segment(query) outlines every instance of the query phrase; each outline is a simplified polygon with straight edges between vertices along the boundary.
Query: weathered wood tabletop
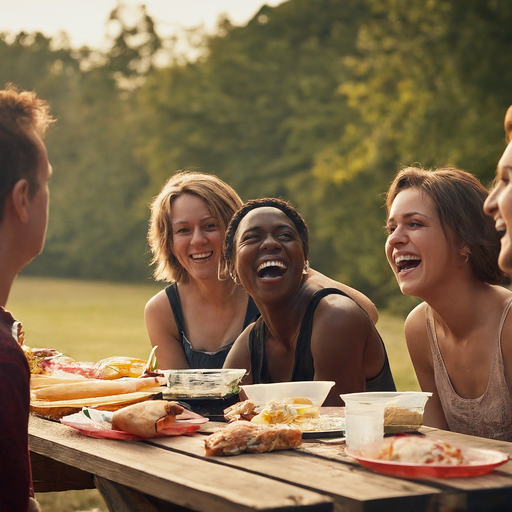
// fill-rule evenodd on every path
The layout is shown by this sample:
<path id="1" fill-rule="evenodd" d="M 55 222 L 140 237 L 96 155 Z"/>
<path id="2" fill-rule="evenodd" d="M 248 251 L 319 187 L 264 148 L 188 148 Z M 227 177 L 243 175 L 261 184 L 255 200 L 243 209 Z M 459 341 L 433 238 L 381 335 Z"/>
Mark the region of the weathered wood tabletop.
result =
<path id="1" fill-rule="evenodd" d="M 168 510 L 223 511 L 416 511 L 471 511 L 510 510 L 512 501 L 512 462 L 507 463 L 491 473 L 480 477 L 411 480 L 379 474 L 363 468 L 353 459 L 345 455 L 344 441 L 336 438 L 304 440 L 302 447 L 295 450 L 258 454 L 244 454 L 232 457 L 206 457 L 204 447 L 205 433 L 188 436 L 154 438 L 146 441 L 132 442 L 90 438 L 59 423 L 32 416 L 29 427 L 29 443 L 33 461 L 33 478 L 36 492 L 98 487 L 111 511 L 119 512 Z M 469 446 L 499 450 L 512 456 L 512 444 L 457 434 L 423 427 L 422 434 L 460 443 Z M 226 424 L 210 424 L 206 430 L 211 431 Z"/>

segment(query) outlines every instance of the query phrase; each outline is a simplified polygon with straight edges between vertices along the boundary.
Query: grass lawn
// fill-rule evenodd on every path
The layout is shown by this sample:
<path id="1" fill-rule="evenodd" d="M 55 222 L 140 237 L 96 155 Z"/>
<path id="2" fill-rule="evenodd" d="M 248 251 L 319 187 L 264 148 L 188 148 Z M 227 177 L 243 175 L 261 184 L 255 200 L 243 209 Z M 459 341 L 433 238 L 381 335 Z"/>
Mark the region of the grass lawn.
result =
<path id="1" fill-rule="evenodd" d="M 150 297 L 163 288 L 164 284 L 127 284 L 28 277 L 22 276 L 16 280 L 6 307 L 23 324 L 27 346 L 55 348 L 78 361 L 96 361 L 110 356 L 119 355 L 147 359 L 151 348 L 144 325 L 143 314 L 144 305 Z M 378 327 L 387 349 L 391 367 L 398 390 L 420 390 L 408 354 L 403 334 L 403 319 L 381 311 Z M 68 512 L 99 510 L 106 511 L 106 507 L 99 493 L 93 490 L 56 493 L 42 493 L 37 496 L 43 511 Z"/>
<path id="2" fill-rule="evenodd" d="M 22 322 L 25 332 L 27 345 L 33 347 L 48 347 L 55 348 L 78 361 L 95 361 L 114 355 L 137 357 L 147 359 L 151 348 L 144 324 L 143 311 L 146 301 L 165 286 L 152 284 L 142 285 L 27 277 L 19 277 L 15 282 L 6 307 Z"/>

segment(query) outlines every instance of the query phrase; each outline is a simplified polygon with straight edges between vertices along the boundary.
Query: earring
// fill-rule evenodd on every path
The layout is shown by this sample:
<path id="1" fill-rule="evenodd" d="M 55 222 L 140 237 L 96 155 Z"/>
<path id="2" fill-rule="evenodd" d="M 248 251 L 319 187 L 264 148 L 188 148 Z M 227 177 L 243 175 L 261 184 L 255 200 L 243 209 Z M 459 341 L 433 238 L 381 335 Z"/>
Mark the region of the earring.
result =
<path id="1" fill-rule="evenodd" d="M 466 245 L 464 245 L 461 251 L 460 255 L 463 259 L 462 263 L 462 267 L 468 263 L 469 259 L 469 257 L 471 253 L 469 249 Z"/>
<path id="2" fill-rule="evenodd" d="M 303 273 L 304 274 L 308 274 L 310 267 L 309 262 L 307 259 L 304 264 Z"/>
<path id="3" fill-rule="evenodd" d="M 230 276 L 236 285 L 237 285 L 241 284 L 237 276 L 237 275 L 230 271 L 230 273 L 229 271 Z"/>

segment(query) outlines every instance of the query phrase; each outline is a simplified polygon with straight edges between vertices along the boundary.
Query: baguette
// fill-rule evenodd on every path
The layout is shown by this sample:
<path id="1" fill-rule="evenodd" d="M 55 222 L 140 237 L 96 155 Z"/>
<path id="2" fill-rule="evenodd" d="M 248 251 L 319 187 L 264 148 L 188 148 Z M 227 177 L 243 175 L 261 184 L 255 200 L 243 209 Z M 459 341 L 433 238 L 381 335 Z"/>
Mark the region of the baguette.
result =
<path id="1" fill-rule="evenodd" d="M 38 389 L 32 390 L 31 395 L 31 400 L 59 401 L 124 394 L 143 390 L 146 388 L 160 385 L 164 385 L 166 381 L 165 377 L 149 377 L 147 378 L 122 378 L 111 381 L 95 380 L 57 384 Z"/>
<path id="2" fill-rule="evenodd" d="M 85 406 L 108 411 L 114 411 L 132 404 L 148 400 L 159 392 L 160 388 L 157 387 L 153 388 L 146 388 L 142 391 L 102 397 L 83 398 L 74 400 L 50 401 L 37 400 L 31 402 L 30 411 L 41 416 L 52 419 L 59 419 L 64 416 L 78 412 Z"/>
<path id="3" fill-rule="evenodd" d="M 82 382 L 86 381 L 86 377 L 79 376 L 75 376 L 68 378 L 53 377 L 53 376 L 38 374 L 31 374 L 30 385 L 31 389 L 35 389 L 48 386 L 53 386 L 59 384 L 69 384 L 73 382 Z M 100 379 L 94 379 L 95 381 Z"/>

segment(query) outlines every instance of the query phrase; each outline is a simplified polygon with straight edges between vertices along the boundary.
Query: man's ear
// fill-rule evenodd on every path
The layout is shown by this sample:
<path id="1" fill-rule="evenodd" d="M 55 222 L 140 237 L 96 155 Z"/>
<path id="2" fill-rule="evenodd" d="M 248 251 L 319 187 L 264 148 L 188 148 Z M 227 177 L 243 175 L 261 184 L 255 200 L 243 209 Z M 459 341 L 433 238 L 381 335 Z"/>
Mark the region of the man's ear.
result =
<path id="1" fill-rule="evenodd" d="M 30 217 L 29 212 L 30 199 L 29 188 L 29 182 L 25 179 L 20 179 L 14 186 L 11 192 L 12 203 L 14 211 L 22 223 L 27 223 Z"/>

